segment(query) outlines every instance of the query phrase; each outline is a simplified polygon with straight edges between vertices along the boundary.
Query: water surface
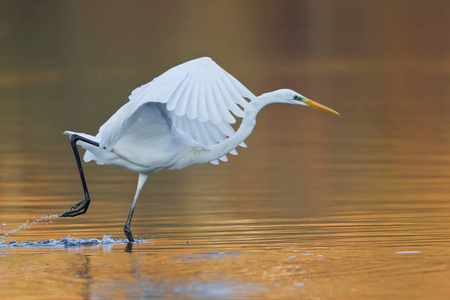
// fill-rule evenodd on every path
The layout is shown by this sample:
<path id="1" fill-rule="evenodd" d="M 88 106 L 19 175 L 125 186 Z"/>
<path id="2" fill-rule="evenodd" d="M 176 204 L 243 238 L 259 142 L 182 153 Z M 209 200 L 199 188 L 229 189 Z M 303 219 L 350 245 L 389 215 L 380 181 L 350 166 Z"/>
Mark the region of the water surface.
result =
<path id="1" fill-rule="evenodd" d="M 175 64 L 208 54 L 257 94 L 287 86 L 342 113 L 341 117 L 306 108 L 272 104 L 259 114 L 257 126 L 239 155 L 218 166 L 202 165 L 178 171 L 165 171 L 151 175 L 141 194 L 131 228 L 141 243 L 127 246 L 122 230 L 136 186 L 138 176 L 118 167 L 84 165 L 92 202 L 87 214 L 73 218 L 54 218 L 10 234 L 0 246 L 0 286 L 4 298 L 24 296 L 64 298 L 277 298 L 421 298 L 444 299 L 449 294 L 450 162 L 449 88 L 450 64 L 448 53 L 448 3 L 438 0 L 424 8 L 415 1 L 399 1 L 387 12 L 382 5 L 391 5 L 390 1 L 349 2 L 343 5 L 329 0 L 317 7 L 310 1 L 286 2 L 232 2 L 212 5 L 206 15 L 204 2 L 191 2 L 195 9 L 176 2 L 176 9 L 157 2 L 131 8 L 120 2 L 103 7 L 87 2 L 41 2 L 37 15 L 20 3 L 8 3 L 6 21 L 0 24 L 0 37 L 9 45 L 2 56 L 0 79 L 0 124 L 2 139 L 0 146 L 0 212 L 1 234 L 46 215 L 61 213 L 82 199 L 82 189 L 65 129 L 94 134 L 100 125 L 125 102 L 129 92 Z M 171 35 L 154 29 L 163 25 Z M 332 21 L 317 23 L 328 15 Z M 241 45 L 239 50 L 224 40 Z M 420 16 L 420 32 L 416 16 Z"/>

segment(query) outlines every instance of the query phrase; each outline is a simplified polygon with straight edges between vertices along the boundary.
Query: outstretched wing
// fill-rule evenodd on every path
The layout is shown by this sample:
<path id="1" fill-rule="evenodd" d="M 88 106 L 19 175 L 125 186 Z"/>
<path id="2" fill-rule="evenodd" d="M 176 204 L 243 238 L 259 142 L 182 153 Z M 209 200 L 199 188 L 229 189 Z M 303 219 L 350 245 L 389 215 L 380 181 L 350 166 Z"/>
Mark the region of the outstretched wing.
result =
<path id="1" fill-rule="evenodd" d="M 101 140 L 100 145 L 108 149 L 112 149 L 126 126 L 126 120 L 144 104 L 149 102 L 164 103 L 170 117 L 173 121 L 173 126 L 189 135 L 193 139 L 206 146 L 216 144 L 232 136 L 235 132 L 231 125 L 237 121 L 233 115 L 242 119 L 245 115 L 243 111 L 249 104 L 243 97 L 253 100 L 255 96 L 247 88 L 208 57 L 198 58 L 172 68 L 150 82 L 132 91 L 129 97 L 128 111 L 119 122 L 115 122 L 115 128 L 103 125 L 100 129 Z M 238 154 L 234 149 L 230 154 Z M 220 159 L 226 161 L 226 155 Z M 244 142 L 240 145 L 245 147 Z M 211 163 L 218 163 L 217 160 Z"/>

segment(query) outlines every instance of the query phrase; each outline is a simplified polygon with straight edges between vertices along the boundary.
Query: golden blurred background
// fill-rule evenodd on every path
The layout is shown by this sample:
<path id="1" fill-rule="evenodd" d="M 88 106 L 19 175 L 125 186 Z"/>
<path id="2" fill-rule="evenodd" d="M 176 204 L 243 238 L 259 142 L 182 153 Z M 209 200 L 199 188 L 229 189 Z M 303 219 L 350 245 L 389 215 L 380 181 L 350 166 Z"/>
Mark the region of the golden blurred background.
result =
<path id="1" fill-rule="evenodd" d="M 186 1 L 1 1 L 0 5 L 0 222 L 6 223 L 2 230 L 11 229 L 36 216 L 64 211 L 82 198 L 81 187 L 65 130 L 95 134 L 99 126 L 124 103 L 132 90 L 179 63 L 202 56 L 209 56 L 257 95 L 279 88 L 291 88 L 340 112 L 339 118 L 318 111 L 284 105 L 269 106 L 258 116 L 256 129 L 245 143 L 250 147 L 220 166 L 204 165 L 174 172 L 162 172 L 151 176 L 141 195 L 133 222 L 133 232 L 142 238 L 162 238 L 155 247 L 189 253 L 178 245 L 172 249 L 173 241 L 194 241 L 204 252 L 211 248 L 297 251 L 321 249 L 332 257 L 327 263 L 309 260 L 304 296 L 349 298 L 423 296 L 446 297 L 447 289 L 450 228 L 450 126 L 448 120 L 450 109 L 450 2 L 445 0 L 421 1 L 412 0 Z M 62 219 L 19 232 L 11 237 L 19 241 L 57 239 L 68 235 L 100 238 L 104 233 L 120 239 L 138 176 L 120 168 L 99 166 L 92 163 L 84 166 L 93 202 L 87 214 L 73 219 Z M 258 252 L 259 260 L 253 256 L 241 264 L 257 268 L 240 272 L 221 267 L 234 280 L 253 280 L 264 286 L 273 284 L 272 279 L 292 284 L 291 272 L 278 273 L 277 252 Z M 398 250 L 420 250 L 423 254 L 413 261 L 399 260 L 393 253 Z M 189 270 L 170 275 L 171 263 L 162 279 L 172 277 L 195 278 Z M 275 296 L 272 289 L 258 290 L 262 298 Z M 171 253 L 168 257 L 156 255 L 156 261 L 165 264 Z M 200 265 L 196 271 L 204 277 L 207 273 Z M 292 296 L 297 292 L 290 289 L 283 295 Z M 258 267 L 272 270 L 268 276 Z"/>

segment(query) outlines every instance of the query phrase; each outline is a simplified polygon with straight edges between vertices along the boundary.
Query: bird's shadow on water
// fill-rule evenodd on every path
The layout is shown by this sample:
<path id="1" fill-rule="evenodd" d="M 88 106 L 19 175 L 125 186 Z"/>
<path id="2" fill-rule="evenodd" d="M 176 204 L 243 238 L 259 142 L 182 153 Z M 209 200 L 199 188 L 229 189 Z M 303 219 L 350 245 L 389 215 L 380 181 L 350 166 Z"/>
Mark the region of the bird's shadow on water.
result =
<path id="1" fill-rule="evenodd" d="M 124 292 L 124 289 L 131 298 L 149 299 L 147 298 L 164 298 L 168 297 L 172 298 L 195 299 L 224 299 L 251 298 L 253 293 L 261 293 L 267 291 L 266 287 L 260 284 L 249 282 L 243 282 L 230 279 L 220 278 L 216 278 L 206 282 L 201 280 L 196 280 L 188 281 L 184 280 L 176 281 L 163 279 L 156 281 L 146 278 L 140 278 L 132 282 L 123 279 L 119 280 L 112 280 L 101 286 L 96 286 L 96 290 L 95 294 L 102 295 L 114 294 L 115 289 Z"/>
<path id="2" fill-rule="evenodd" d="M 230 279 L 218 275 L 210 280 L 194 277 L 184 277 L 178 280 L 171 280 L 164 278 L 156 280 L 147 278 L 142 274 L 134 279 L 111 279 L 101 285 L 96 284 L 91 288 L 93 297 L 98 295 L 109 296 L 113 298 L 116 292 L 126 292 L 133 298 L 176 297 L 195 299 L 229 299 L 238 297 L 244 295 L 249 296 L 254 293 L 258 293 L 266 291 L 266 287 L 260 284 L 249 282 L 243 282 Z M 147 244 L 148 240 L 141 239 L 131 243 L 124 239 L 113 239 L 106 235 L 101 239 L 86 238 L 82 239 L 72 238 L 63 238 L 59 240 L 51 240 L 31 242 L 26 241 L 18 243 L 14 241 L 7 243 L 0 243 L 0 252 L 5 250 L 5 248 L 24 248 L 29 250 L 43 248 L 49 249 L 68 248 L 103 247 L 103 249 L 109 249 L 114 245 L 124 245 L 124 251 L 128 253 L 133 253 L 133 249 L 140 244 Z M 188 263 L 204 260 L 217 260 L 239 256 L 243 253 L 224 251 L 212 251 L 210 252 L 197 252 L 178 255 L 171 259 Z M 138 267 L 136 273 L 140 274 Z M 136 261 L 133 265 L 138 265 Z"/>
<path id="3" fill-rule="evenodd" d="M 132 253 L 133 247 L 133 243 L 129 242 L 128 242 L 126 246 L 124 251 L 128 253 Z"/>

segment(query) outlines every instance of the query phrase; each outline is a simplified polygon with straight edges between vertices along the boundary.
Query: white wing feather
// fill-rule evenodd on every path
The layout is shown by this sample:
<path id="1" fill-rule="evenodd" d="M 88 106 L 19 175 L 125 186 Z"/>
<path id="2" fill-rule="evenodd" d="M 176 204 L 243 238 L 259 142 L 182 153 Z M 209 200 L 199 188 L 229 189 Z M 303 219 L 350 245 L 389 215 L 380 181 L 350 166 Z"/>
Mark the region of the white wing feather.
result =
<path id="1" fill-rule="evenodd" d="M 214 62 L 211 58 L 205 57 L 192 60 L 172 68 L 150 82 L 133 90 L 129 98 L 130 102 L 122 108 L 126 107 L 126 113 L 116 114 L 122 120 L 108 120 L 100 129 L 99 134 L 101 138 L 100 146 L 111 150 L 122 134 L 127 128 L 127 120 L 145 103 L 152 102 L 165 103 L 169 116 L 173 121 L 173 126 L 189 135 L 194 140 L 206 146 L 219 143 L 236 133 L 231 125 L 237 121 L 232 114 L 242 119 L 245 115 L 243 109 L 247 108 L 248 104 L 244 97 L 251 100 L 255 99 L 255 95 L 236 79 Z M 227 157 L 223 156 L 219 160 L 228 161 Z M 238 155 L 234 149 L 230 154 Z M 218 159 L 211 162 L 218 165 Z M 246 147 L 244 143 L 239 146 Z"/>

